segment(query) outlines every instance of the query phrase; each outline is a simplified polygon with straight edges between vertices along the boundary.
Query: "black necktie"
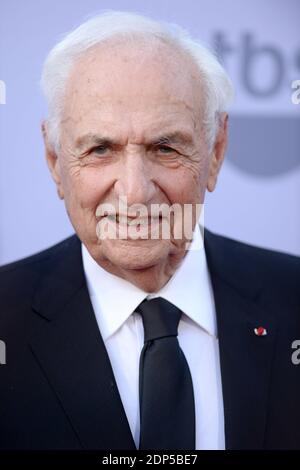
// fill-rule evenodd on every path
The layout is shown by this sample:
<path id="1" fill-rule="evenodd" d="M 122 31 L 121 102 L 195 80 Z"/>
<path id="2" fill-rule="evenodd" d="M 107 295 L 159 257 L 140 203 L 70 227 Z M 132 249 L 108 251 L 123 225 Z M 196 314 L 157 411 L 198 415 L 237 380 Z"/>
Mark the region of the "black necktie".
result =
<path id="1" fill-rule="evenodd" d="M 138 307 L 136 311 L 141 314 L 144 328 L 144 345 L 140 356 L 139 375 L 140 419 L 140 444 L 139 449 L 148 450 L 195 450 L 195 409 L 192 379 L 186 359 L 178 341 L 178 325 L 182 312 L 173 304 L 162 298 L 158 297 L 150 300 L 144 300 Z"/>

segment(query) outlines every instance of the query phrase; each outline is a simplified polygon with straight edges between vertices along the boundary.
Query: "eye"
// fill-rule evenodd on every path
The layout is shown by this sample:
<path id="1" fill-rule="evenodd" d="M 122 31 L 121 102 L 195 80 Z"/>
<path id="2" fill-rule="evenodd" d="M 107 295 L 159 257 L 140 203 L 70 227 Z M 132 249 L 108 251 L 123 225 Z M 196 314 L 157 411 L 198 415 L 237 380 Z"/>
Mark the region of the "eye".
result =
<path id="1" fill-rule="evenodd" d="M 162 153 L 166 154 L 167 153 L 171 153 L 175 151 L 173 148 L 163 145 L 161 145 L 157 147 L 157 150 L 161 152 Z"/>
<path id="2" fill-rule="evenodd" d="M 98 146 L 93 149 L 92 148 L 92 153 L 96 153 L 98 155 L 103 155 L 107 152 L 108 148 L 109 147 L 104 145 L 100 145 Z"/>

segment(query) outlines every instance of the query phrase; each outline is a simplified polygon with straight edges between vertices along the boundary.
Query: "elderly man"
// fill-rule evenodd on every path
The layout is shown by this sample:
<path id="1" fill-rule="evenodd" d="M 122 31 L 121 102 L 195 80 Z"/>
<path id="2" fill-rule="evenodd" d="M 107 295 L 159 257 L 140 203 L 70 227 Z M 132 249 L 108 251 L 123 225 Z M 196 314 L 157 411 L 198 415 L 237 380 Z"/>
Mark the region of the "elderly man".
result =
<path id="1" fill-rule="evenodd" d="M 250 246 L 204 231 L 199 219 L 206 192 L 214 190 L 225 153 L 227 141 L 227 107 L 232 95 L 232 86 L 224 70 L 213 55 L 181 29 L 161 24 L 135 14 L 109 12 L 91 19 L 69 34 L 50 52 L 44 67 L 42 85 L 49 105 L 49 116 L 42 126 L 48 165 L 60 198 L 64 201 L 76 234 L 44 252 L 1 268 L 0 275 L 1 318 L 0 333 L 7 352 L 6 365 L 1 365 L 0 418 L 0 449 L 142 449 L 185 450 L 198 449 L 261 449 L 300 448 L 300 370 L 293 358 L 295 340 L 300 337 L 299 258 Z"/>

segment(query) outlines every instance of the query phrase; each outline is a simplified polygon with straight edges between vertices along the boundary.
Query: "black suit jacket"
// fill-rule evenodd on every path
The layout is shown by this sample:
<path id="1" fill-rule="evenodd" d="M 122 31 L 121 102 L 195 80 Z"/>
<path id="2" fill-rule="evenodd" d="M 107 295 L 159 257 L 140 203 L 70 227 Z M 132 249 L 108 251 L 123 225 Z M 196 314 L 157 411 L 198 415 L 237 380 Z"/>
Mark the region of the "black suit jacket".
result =
<path id="1" fill-rule="evenodd" d="M 6 365 L 0 365 L 0 449 L 136 449 L 133 440 L 107 353 L 95 319 L 84 276 L 79 239 L 74 235 L 55 246 L 34 256 L 0 268 L 0 339 L 6 343 Z M 217 317 L 225 422 L 226 449 L 300 449 L 300 367 L 291 362 L 293 340 L 300 339 L 300 258 L 251 246 L 205 231 L 205 248 L 213 287 Z M 253 330 L 261 325 L 268 331 L 266 336 L 257 336 Z"/>

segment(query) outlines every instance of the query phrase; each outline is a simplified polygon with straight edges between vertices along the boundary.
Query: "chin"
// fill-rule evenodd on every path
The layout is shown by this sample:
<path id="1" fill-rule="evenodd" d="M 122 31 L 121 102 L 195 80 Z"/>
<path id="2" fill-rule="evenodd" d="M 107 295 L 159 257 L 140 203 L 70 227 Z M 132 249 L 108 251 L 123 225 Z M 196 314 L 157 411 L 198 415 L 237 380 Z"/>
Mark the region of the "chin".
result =
<path id="1" fill-rule="evenodd" d="M 112 264 L 121 269 L 130 270 L 145 270 L 161 264 L 167 259 L 170 252 L 170 246 L 164 241 L 145 240 L 139 241 L 129 241 L 123 240 L 116 243 L 108 243 L 102 246 L 104 255 Z"/>

